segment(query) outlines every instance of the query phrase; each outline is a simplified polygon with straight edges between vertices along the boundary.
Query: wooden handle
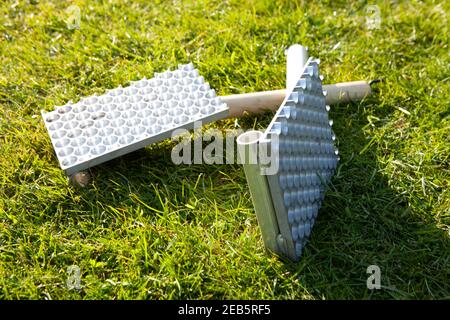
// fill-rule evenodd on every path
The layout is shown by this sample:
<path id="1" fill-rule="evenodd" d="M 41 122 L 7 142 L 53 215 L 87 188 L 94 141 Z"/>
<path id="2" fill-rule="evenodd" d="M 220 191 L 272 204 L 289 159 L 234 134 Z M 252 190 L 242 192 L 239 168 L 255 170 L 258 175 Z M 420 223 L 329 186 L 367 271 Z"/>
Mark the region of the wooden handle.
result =
<path id="1" fill-rule="evenodd" d="M 286 93 L 286 89 L 278 90 L 223 96 L 220 98 L 228 105 L 230 112 L 228 117 L 238 117 L 254 113 L 261 113 L 270 110 L 277 110 L 284 100 Z M 367 81 L 355 81 L 353 82 L 349 82 L 327 85 L 323 85 L 323 90 L 327 92 L 326 103 L 329 105 L 340 103 L 354 102 L 362 100 L 365 97 L 371 94 L 371 87 Z"/>

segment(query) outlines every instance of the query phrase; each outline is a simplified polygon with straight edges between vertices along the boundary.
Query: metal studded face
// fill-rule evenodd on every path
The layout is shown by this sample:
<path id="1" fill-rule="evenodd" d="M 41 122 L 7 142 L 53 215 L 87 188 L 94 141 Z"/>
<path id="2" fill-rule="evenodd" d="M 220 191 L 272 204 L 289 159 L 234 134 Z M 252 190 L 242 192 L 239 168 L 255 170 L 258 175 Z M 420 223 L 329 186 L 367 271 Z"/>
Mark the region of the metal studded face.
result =
<path id="1" fill-rule="evenodd" d="M 293 260 L 298 260 L 317 217 L 324 195 L 326 185 L 332 177 L 338 161 L 337 151 L 334 146 L 334 136 L 328 116 L 329 107 L 325 105 L 325 98 L 319 73 L 318 64 L 314 59 L 309 59 L 297 84 L 282 105 L 266 131 L 262 141 L 271 144 L 271 148 L 278 151 L 279 159 L 279 169 L 277 174 L 267 176 L 270 191 L 282 238 L 279 244 L 284 252 Z"/>
<path id="2" fill-rule="evenodd" d="M 195 121 L 210 122 L 226 117 L 228 113 L 228 108 L 220 99 L 194 68 L 192 64 L 178 66 L 178 70 L 155 73 L 155 77 L 134 82 L 128 87 L 120 87 L 110 90 L 105 95 L 87 97 L 74 104 L 69 104 L 59 107 L 54 111 L 42 114 L 49 134 L 62 169 L 69 175 L 130 152 L 170 137 L 174 129 L 181 128 L 192 129 Z"/>

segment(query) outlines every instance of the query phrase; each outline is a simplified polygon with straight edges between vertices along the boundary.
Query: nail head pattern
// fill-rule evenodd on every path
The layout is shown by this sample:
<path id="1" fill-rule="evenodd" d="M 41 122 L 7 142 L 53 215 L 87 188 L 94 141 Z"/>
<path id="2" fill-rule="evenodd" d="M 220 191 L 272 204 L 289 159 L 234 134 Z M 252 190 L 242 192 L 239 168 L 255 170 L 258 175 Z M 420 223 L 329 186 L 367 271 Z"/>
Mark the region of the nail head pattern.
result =
<path id="1" fill-rule="evenodd" d="M 271 144 L 272 150 L 277 150 L 279 154 L 279 169 L 275 178 L 277 183 L 268 183 L 273 198 L 281 193 L 284 208 L 276 207 L 277 217 L 285 219 L 290 231 L 286 238 L 291 239 L 296 259 L 299 259 L 314 224 L 324 197 L 325 187 L 333 175 L 337 165 L 338 153 L 334 143 L 335 137 L 331 127 L 332 123 L 328 114 L 329 108 L 325 103 L 325 98 L 318 66 L 318 61 L 310 59 L 295 87 L 280 108 L 275 117 L 265 132 L 265 137 Z M 272 135 L 278 135 L 277 144 L 271 141 Z M 283 214 L 287 214 L 285 218 Z"/>
<path id="2" fill-rule="evenodd" d="M 119 87 L 108 91 L 102 95 L 83 98 L 77 103 L 56 107 L 55 111 L 42 113 L 43 118 L 61 167 L 68 174 L 72 174 L 124 154 L 167 138 L 173 130 L 183 127 L 189 128 L 196 120 L 205 123 L 226 117 L 228 108 L 215 93 L 191 63 L 183 65 L 179 65 L 177 70 L 155 73 L 154 78 L 135 81 L 128 87 Z"/>

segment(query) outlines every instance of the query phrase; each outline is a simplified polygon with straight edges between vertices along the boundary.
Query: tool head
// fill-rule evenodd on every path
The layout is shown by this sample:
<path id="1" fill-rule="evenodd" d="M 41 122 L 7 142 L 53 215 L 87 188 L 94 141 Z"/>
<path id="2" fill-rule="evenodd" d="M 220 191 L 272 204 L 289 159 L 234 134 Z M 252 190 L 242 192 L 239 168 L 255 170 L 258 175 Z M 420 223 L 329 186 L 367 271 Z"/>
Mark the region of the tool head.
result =
<path id="1" fill-rule="evenodd" d="M 69 175 L 80 171 L 170 137 L 173 131 L 180 128 L 190 129 L 194 128 L 194 122 L 199 121 L 203 124 L 224 118 L 228 115 L 228 108 L 214 92 L 192 64 L 179 65 L 178 70 L 155 73 L 154 78 L 133 82 L 128 87 L 112 89 L 103 95 L 84 98 L 75 104 L 71 103 L 58 107 L 52 112 L 41 112 L 61 167 Z"/>
<path id="2" fill-rule="evenodd" d="M 268 186 L 278 225 L 272 227 L 279 230 L 278 244 L 279 252 L 294 260 L 299 259 L 306 242 L 309 237 L 323 199 L 326 186 L 334 173 L 338 159 L 338 152 L 334 145 L 335 136 L 332 130 L 325 99 L 317 60 L 310 58 L 304 67 L 301 75 L 296 84 L 291 89 L 259 142 L 260 145 L 266 145 L 273 155 L 277 155 L 274 161 L 278 161 L 278 171 L 274 174 L 267 174 Z M 253 198 L 254 202 L 262 200 Z"/>

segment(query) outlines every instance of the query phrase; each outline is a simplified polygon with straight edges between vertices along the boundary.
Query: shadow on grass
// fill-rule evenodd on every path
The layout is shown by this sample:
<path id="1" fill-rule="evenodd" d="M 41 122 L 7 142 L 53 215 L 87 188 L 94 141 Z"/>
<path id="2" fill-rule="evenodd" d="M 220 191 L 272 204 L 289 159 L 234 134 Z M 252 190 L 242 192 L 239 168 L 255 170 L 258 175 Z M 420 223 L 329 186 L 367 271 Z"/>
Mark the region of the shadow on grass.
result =
<path id="1" fill-rule="evenodd" d="M 401 194 L 390 187 L 387 177 L 382 174 L 383 168 L 377 160 L 377 140 L 383 138 L 365 136 L 363 128 L 368 124 L 362 105 L 351 104 L 338 106 L 333 110 L 331 115 L 334 120 L 334 129 L 339 141 L 340 161 L 339 166 L 321 209 L 310 240 L 299 264 L 286 263 L 286 269 L 297 274 L 306 288 L 317 298 L 338 299 L 347 298 L 393 298 L 398 299 L 423 298 L 427 299 L 448 297 L 448 276 L 449 256 L 448 251 L 449 239 L 445 232 L 432 223 L 430 216 L 421 215 L 418 209 L 409 206 L 406 194 Z M 368 290 L 366 282 L 368 277 L 367 268 L 371 265 L 378 265 L 381 271 L 381 290 Z M 378 108 L 379 102 L 372 98 L 374 108 Z M 378 112 L 388 112 L 386 107 Z M 375 142 L 368 146 L 373 138 Z"/>
<path id="2" fill-rule="evenodd" d="M 294 275 L 303 289 L 317 299 L 370 298 L 448 298 L 448 275 L 445 270 L 448 266 L 448 238 L 444 231 L 438 228 L 408 204 L 406 196 L 395 191 L 390 186 L 377 159 L 376 142 L 367 147 L 371 138 L 366 136 L 363 129 L 367 124 L 363 106 L 351 104 L 336 107 L 331 115 L 335 122 L 334 129 L 338 138 L 341 160 L 335 177 L 322 207 L 310 240 L 299 263 L 284 262 L 280 268 L 270 267 L 265 269 L 266 277 L 275 279 L 287 272 Z M 217 202 L 232 196 L 240 197 L 235 184 L 245 185 L 244 173 L 238 166 L 210 165 L 176 166 L 170 160 L 171 143 L 163 143 L 127 155 L 94 168 L 95 190 L 80 190 L 81 195 L 84 199 L 83 210 L 94 211 L 95 204 L 135 207 L 139 205 L 134 199 L 139 198 L 141 202 L 157 210 L 170 210 L 170 204 L 182 206 L 189 202 L 193 191 L 199 199 L 214 197 Z M 369 290 L 365 284 L 369 275 L 366 271 L 369 265 L 378 265 L 381 271 L 381 290 Z M 292 297 L 292 283 L 274 290 L 272 298 Z M 186 220 L 195 219 L 196 211 L 180 210 L 180 218 Z M 255 119 L 243 119 L 242 124 L 250 128 Z M 223 194 L 215 194 L 218 184 L 223 184 Z M 270 121 L 270 117 L 262 117 L 262 123 Z M 223 181 L 224 175 L 218 172 L 223 172 L 231 178 Z M 163 195 L 159 197 L 154 193 L 158 189 Z M 154 222 L 159 218 L 155 215 L 149 219 Z M 209 184 L 217 186 L 209 189 Z M 293 277 L 279 281 L 287 281 Z"/>

